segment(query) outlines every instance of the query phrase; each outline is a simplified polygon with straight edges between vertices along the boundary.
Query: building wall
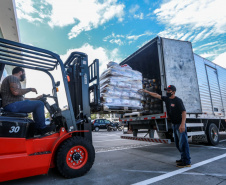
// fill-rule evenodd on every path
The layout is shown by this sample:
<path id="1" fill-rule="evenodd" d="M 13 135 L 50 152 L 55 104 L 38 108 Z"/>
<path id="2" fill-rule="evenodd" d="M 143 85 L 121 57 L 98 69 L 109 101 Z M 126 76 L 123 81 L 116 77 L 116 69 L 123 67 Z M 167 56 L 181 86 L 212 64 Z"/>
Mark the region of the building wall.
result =
<path id="1" fill-rule="evenodd" d="M 16 9 L 14 0 L 0 0 L 0 38 L 2 38 L 18 42 L 20 41 L 18 27 L 17 22 Z M 2 76 L 0 80 L 0 84 L 1 83 L 3 79 L 7 76 L 12 74 L 12 69 L 15 67 L 6 65 Z M 25 86 L 25 84 L 22 85 Z"/>

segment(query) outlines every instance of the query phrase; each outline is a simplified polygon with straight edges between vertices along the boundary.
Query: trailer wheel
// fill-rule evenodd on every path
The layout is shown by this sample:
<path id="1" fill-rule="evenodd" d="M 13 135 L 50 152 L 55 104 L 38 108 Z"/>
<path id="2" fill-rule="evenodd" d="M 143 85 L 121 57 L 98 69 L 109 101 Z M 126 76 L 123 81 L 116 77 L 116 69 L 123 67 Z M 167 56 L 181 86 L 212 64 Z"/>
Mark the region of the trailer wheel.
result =
<path id="1" fill-rule="evenodd" d="M 214 146 L 218 144 L 219 142 L 219 130 L 215 124 L 213 123 L 209 124 L 208 124 L 206 132 L 207 137 L 208 141 L 209 144 Z"/>
<path id="2" fill-rule="evenodd" d="M 72 178 L 79 177 L 87 173 L 91 168 L 94 162 L 95 156 L 95 151 L 93 146 L 89 141 L 82 137 L 74 137 L 67 139 L 59 148 L 56 154 L 56 166 L 59 172 L 63 177 L 68 178 Z"/>
<path id="3" fill-rule="evenodd" d="M 133 136 L 136 137 L 137 137 L 138 131 L 138 129 L 134 129 L 133 132 Z"/>
<path id="4" fill-rule="evenodd" d="M 173 130 L 169 130 L 169 131 L 165 133 L 166 137 L 166 139 L 171 139 L 172 142 L 174 142 L 174 135 Z"/>

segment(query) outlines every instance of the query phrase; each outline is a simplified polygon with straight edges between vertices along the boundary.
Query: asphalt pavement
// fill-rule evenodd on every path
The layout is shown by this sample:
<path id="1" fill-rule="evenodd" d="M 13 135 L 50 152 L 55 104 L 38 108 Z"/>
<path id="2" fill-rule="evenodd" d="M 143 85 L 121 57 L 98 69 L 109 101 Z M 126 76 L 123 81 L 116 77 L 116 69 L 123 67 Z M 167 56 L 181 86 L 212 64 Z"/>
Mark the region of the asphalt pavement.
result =
<path id="1" fill-rule="evenodd" d="M 118 131 L 107 132 L 106 130 L 97 132 L 93 132 L 93 142 L 96 152 L 96 156 L 94 164 L 90 171 L 82 177 L 71 179 L 65 179 L 58 174 L 56 170 L 51 169 L 47 175 L 42 175 L 5 182 L 1 184 L 14 185 L 26 185 L 30 184 L 35 185 L 59 185 L 63 184 L 68 185 L 75 185 L 79 184 L 92 185 L 115 185 L 144 184 L 167 185 L 222 185 L 226 185 L 226 133 L 221 133 L 220 138 L 220 144 L 214 147 L 203 144 L 194 144 L 190 142 L 190 149 L 192 165 L 190 168 L 177 168 L 175 161 L 180 158 L 179 152 L 178 152 L 173 143 L 169 144 L 163 144 L 121 139 L 122 132 Z"/>

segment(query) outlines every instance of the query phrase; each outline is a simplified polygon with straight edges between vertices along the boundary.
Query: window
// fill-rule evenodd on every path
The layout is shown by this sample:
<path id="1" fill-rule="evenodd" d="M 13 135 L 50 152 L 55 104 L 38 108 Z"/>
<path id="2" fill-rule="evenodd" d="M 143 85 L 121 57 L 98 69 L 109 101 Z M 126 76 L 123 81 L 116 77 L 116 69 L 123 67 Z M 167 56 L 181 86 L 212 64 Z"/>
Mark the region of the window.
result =
<path id="1" fill-rule="evenodd" d="M 106 125 L 107 124 L 110 124 L 110 121 L 109 120 L 105 120 Z"/>

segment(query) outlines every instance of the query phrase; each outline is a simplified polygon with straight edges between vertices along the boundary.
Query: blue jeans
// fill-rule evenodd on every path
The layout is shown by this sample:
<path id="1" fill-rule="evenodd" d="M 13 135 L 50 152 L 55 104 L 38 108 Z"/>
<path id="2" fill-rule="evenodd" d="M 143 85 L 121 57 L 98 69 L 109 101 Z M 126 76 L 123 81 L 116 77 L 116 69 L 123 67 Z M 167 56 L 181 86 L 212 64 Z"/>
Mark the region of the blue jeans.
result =
<path id="1" fill-rule="evenodd" d="M 190 157 L 189 147 L 187 133 L 187 129 L 185 124 L 185 132 L 181 133 L 180 132 L 179 130 L 180 124 L 173 124 L 174 139 L 175 141 L 176 146 L 179 151 L 181 155 L 181 159 L 183 163 L 187 164 L 191 164 Z"/>
<path id="2" fill-rule="evenodd" d="M 19 101 L 9 104 L 8 105 L 4 107 L 4 110 L 8 112 L 21 113 L 33 113 L 33 117 L 35 122 L 35 125 L 36 129 L 43 129 L 47 126 L 45 124 L 45 119 L 44 104 L 42 101 L 38 100 L 26 100 L 22 101 Z"/>

